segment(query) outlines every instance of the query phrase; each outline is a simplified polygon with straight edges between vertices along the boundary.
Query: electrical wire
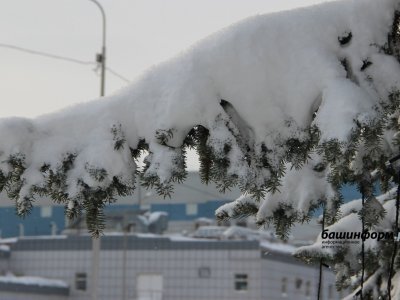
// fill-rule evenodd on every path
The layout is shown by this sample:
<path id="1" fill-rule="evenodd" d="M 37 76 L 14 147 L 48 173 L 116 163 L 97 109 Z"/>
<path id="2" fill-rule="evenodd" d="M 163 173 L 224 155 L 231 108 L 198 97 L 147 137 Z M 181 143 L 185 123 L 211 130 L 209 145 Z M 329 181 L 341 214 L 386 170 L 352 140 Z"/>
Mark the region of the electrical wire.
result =
<path id="1" fill-rule="evenodd" d="M 83 65 L 90 65 L 95 66 L 97 63 L 93 61 L 86 61 L 73 58 L 50 53 L 42 51 L 35 50 L 10 44 L 0 43 L 0 47 L 18 51 L 34 55 L 60 60 L 72 63 Z M 108 71 L 115 76 L 124 81 L 128 83 L 131 81 L 127 79 L 127 78 L 123 76 L 110 67 L 106 67 L 107 72 Z"/>
<path id="2" fill-rule="evenodd" d="M 0 47 L 19 51 L 35 55 L 61 60 L 79 64 L 86 65 L 95 65 L 96 63 L 91 61 L 87 61 L 79 60 L 74 58 L 63 56 L 53 54 L 41 51 L 34 50 L 9 44 L 0 43 Z"/>
<path id="3" fill-rule="evenodd" d="M 123 76 L 118 73 L 114 70 L 109 67 L 106 66 L 106 70 L 108 71 L 115 76 L 128 83 L 130 82 L 130 80 Z"/>

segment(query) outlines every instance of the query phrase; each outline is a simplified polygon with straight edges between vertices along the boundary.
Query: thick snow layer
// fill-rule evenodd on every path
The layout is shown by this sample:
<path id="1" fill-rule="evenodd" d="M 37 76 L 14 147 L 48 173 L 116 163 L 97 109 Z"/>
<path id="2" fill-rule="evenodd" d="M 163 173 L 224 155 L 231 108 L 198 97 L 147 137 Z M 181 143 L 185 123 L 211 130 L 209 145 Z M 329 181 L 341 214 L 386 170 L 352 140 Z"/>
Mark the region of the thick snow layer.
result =
<path id="1" fill-rule="evenodd" d="M 18 241 L 18 238 L 0 238 L 0 244 L 5 244 L 7 245 L 15 243 Z"/>
<path id="2" fill-rule="evenodd" d="M 43 236 L 38 235 L 36 236 L 25 236 L 17 238 L 19 239 L 66 239 L 69 237 L 66 235 L 41 235 Z"/>
<path id="3" fill-rule="evenodd" d="M 282 185 L 277 192 L 269 192 L 258 202 L 253 199 L 250 195 L 243 195 L 233 202 L 225 204 L 216 210 L 216 216 L 225 213 L 231 216 L 235 216 L 235 210 L 241 206 L 246 205 L 253 205 L 259 208 L 256 216 L 256 220 L 261 222 L 267 218 L 272 217 L 274 212 L 279 206 L 284 205 L 287 216 L 298 213 L 305 216 L 307 215 L 312 205 L 317 205 L 318 201 L 322 199 L 329 199 L 335 197 L 335 192 L 327 180 L 328 170 L 322 172 L 318 172 L 314 170 L 315 165 L 320 162 L 314 154 L 315 159 L 311 159 L 300 169 L 291 168 L 290 164 L 285 165 L 287 170 L 281 181 Z"/>
<path id="4" fill-rule="evenodd" d="M 157 222 L 163 217 L 168 217 L 168 212 L 156 211 L 154 212 L 150 212 L 143 215 L 139 215 L 138 217 L 145 225 L 149 225 L 153 224 Z"/>
<path id="5" fill-rule="evenodd" d="M 160 211 L 158 211 L 150 213 L 149 218 L 148 216 L 148 220 L 149 224 L 152 224 L 158 221 L 159 221 L 160 218 L 164 216 L 164 217 L 168 217 L 168 213 Z"/>
<path id="6" fill-rule="evenodd" d="M 262 248 L 268 252 L 268 251 L 284 253 L 289 254 L 293 254 L 293 252 L 297 249 L 295 246 L 288 244 L 278 243 L 274 243 L 267 241 L 262 241 L 260 244 L 261 248 Z"/>
<path id="7" fill-rule="evenodd" d="M 0 243 L 0 251 L 7 252 L 11 251 L 10 250 L 10 246 L 6 245 L 1 245 Z"/>
<path id="8" fill-rule="evenodd" d="M 286 167 L 289 169 L 282 178 L 282 188 L 278 191 L 274 193 L 268 193 L 262 200 L 257 217 L 259 221 L 272 216 L 273 211 L 281 204 L 284 204 L 291 207 L 293 211 L 305 215 L 307 215 L 311 205 L 316 205 L 320 199 L 329 199 L 334 197 L 335 193 L 331 186 L 327 180 L 328 173 L 327 170 L 320 172 L 315 171 L 314 167 L 318 162 L 311 160 L 300 170 L 292 168 L 291 170 L 289 165 Z M 291 211 L 287 211 L 287 214 L 290 215 Z"/>
<path id="9" fill-rule="evenodd" d="M 262 187 L 272 174 L 269 169 L 255 171 L 254 165 L 249 166 L 244 159 L 249 157 L 237 137 L 244 139 L 256 158 L 261 151 L 262 145 L 266 146 L 269 165 L 278 166 L 288 153 L 286 142 L 291 139 L 306 141 L 309 127 L 316 125 L 321 132 L 320 143 L 333 139 L 343 142 L 348 140 L 356 121 L 363 125 L 375 117 L 374 106 L 387 97 L 389 91 L 399 87 L 400 69 L 395 59 L 384 54 L 379 47 L 386 43 L 393 19 L 393 12 L 399 0 L 344 0 L 283 12 L 251 17 L 229 27 L 201 41 L 178 56 L 149 70 L 138 80 L 116 94 L 34 119 L 11 118 L 0 120 L 0 169 L 6 176 L 11 169 L 8 159 L 15 154 L 24 158 L 26 168 L 20 177 L 22 184 L 19 197 L 31 196 L 33 186 L 44 187 L 50 172 L 62 167 L 62 160 L 69 154 L 76 155 L 72 169 L 68 171 L 63 192 L 71 199 L 82 194 L 82 182 L 94 189 L 109 186 L 115 177 L 132 188 L 136 166 L 129 149 L 136 149 L 140 140 L 145 139 L 150 150 L 148 174 L 159 176 L 161 183 L 169 181 L 181 153 L 179 148 L 191 128 L 199 124 L 209 129 L 208 145 L 217 153 L 223 153 L 225 144 L 231 144 L 229 174 L 236 175 L 239 181 Z M 289 171 L 283 179 L 283 184 L 301 181 L 303 185 L 314 188 L 309 190 L 294 186 L 276 195 L 268 195 L 262 203 L 259 218 L 267 217 L 278 201 L 292 204 L 293 208 L 305 212 L 319 196 L 331 192 L 325 181 L 325 173 L 320 178 L 308 168 L 304 172 Z M 171 130 L 173 136 L 163 144 L 156 138 L 158 130 Z M 94 168 L 107 170 L 101 181 L 92 175 Z M 351 39 L 345 44 L 338 41 L 351 34 Z M 123 141 L 123 146 L 115 150 L 116 140 Z M 367 68 L 361 68 L 366 60 L 373 64 Z M 225 108 L 220 104 L 222 99 L 231 104 Z M 51 166 L 44 172 L 43 165 Z M 74 203 L 70 202 L 68 207 L 73 209 Z M 18 204 L 24 208 L 22 199 Z"/>
<path id="10" fill-rule="evenodd" d="M 12 283 L 17 284 L 30 285 L 48 287 L 53 287 L 68 288 L 68 284 L 65 282 L 61 280 L 49 279 L 40 277 L 24 276 L 15 276 L 11 274 L 7 274 L 6 276 L 0 276 L 0 282 L 3 283 Z"/>

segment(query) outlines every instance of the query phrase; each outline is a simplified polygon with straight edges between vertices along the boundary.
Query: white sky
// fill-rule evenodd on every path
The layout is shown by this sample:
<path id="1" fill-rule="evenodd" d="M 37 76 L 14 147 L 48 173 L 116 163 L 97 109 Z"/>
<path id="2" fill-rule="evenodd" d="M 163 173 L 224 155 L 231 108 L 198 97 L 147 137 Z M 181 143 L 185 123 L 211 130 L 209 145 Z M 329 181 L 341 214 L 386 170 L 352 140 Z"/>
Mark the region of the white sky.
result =
<path id="1" fill-rule="evenodd" d="M 107 14 L 107 65 L 122 75 L 131 80 L 149 67 L 178 53 L 198 40 L 219 29 L 248 16 L 300 6 L 315 4 L 327 0 L 99 0 Z M 87 61 L 94 61 L 95 53 L 100 51 L 101 41 L 101 18 L 99 9 L 89 0 L 0 0 L 0 44 L 9 44 Z M 0 47 L 0 117 L 15 116 L 32 117 L 50 112 L 75 103 L 98 98 L 100 78 L 90 65 L 80 65 L 29 54 Z M 124 86 L 125 82 L 107 72 L 106 81 L 106 94 L 110 94 Z"/>

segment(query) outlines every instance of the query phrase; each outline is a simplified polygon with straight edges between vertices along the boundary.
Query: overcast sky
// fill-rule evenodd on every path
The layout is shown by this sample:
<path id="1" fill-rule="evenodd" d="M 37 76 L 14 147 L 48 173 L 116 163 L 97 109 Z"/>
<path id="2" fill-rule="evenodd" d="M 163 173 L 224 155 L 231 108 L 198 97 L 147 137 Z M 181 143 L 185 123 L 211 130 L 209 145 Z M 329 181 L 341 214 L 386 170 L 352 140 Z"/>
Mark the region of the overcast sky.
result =
<path id="1" fill-rule="evenodd" d="M 322 2 L 327 0 L 98 0 L 104 7 L 107 17 L 107 65 L 131 81 L 149 67 L 173 56 L 203 37 L 248 16 L 287 9 Z M 97 7 L 88 0 L 0 0 L 0 44 L 7 44 L 74 58 L 83 61 L 94 61 L 95 54 L 101 50 L 101 15 Z M 97 98 L 99 94 L 99 76 L 92 65 L 81 65 L 34 55 L 0 47 L 0 117 L 17 116 L 32 117 L 47 113 L 75 103 Z M 128 83 L 107 72 L 106 83 L 106 94 L 111 94 Z"/>

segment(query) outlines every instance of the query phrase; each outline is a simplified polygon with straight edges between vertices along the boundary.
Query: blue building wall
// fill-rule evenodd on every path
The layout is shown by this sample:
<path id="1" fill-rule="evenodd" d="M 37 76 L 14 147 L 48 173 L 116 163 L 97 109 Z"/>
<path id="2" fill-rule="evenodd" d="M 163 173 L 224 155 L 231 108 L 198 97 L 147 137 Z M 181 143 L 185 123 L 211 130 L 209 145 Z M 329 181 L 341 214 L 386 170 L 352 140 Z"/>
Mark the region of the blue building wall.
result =
<path id="1" fill-rule="evenodd" d="M 33 235 L 47 235 L 51 234 L 51 222 L 54 222 L 57 226 L 57 233 L 59 233 L 65 229 L 65 224 L 64 207 L 60 206 L 52 206 L 52 213 L 50 217 L 41 217 L 41 207 L 34 207 L 30 215 L 25 218 L 21 218 L 16 215 L 15 207 L 0 207 L 0 229 L 2 238 L 19 236 L 19 224 L 23 224 L 24 228 L 24 234 L 28 236 Z M 169 220 L 174 221 L 187 221 L 194 220 L 200 217 L 214 218 L 215 210 L 222 205 L 229 201 L 212 200 L 204 203 L 197 203 L 197 214 L 186 214 L 186 203 L 180 203 L 150 204 L 150 211 L 163 211 L 169 214 Z M 105 211 L 114 211 L 135 210 L 139 210 L 139 205 L 122 205 L 114 204 L 106 207 Z"/>
<path id="2" fill-rule="evenodd" d="M 359 199 L 361 199 L 362 195 L 361 194 L 358 190 L 356 186 L 347 184 L 342 186 L 341 190 L 340 190 L 344 200 L 344 202 L 348 202 L 352 200 Z M 376 195 L 380 195 L 381 193 L 379 182 L 376 182 L 374 186 L 374 194 Z"/>
<path id="3" fill-rule="evenodd" d="M 52 213 L 50 217 L 41 217 L 41 207 L 34 207 L 31 212 L 27 217 L 23 218 L 16 215 L 15 207 L 0 207 L 0 225 L 1 237 L 13 237 L 19 235 L 19 224 L 22 224 L 24 228 L 24 235 L 47 235 L 51 234 L 51 222 L 54 222 L 57 226 L 59 232 L 64 229 L 65 223 L 64 208 L 60 206 L 52 206 Z"/>
<path id="4" fill-rule="evenodd" d="M 19 236 L 19 224 L 24 224 L 24 235 L 47 235 L 51 234 L 51 222 L 54 222 L 58 228 L 57 233 L 61 232 L 65 227 L 64 207 L 60 206 L 52 206 L 52 213 L 50 217 L 41 217 L 41 207 L 34 207 L 30 215 L 25 218 L 18 217 L 15 212 L 15 207 L 11 206 L 9 207 L 0 207 L 0 230 L 2 238 Z M 186 203 L 162 203 L 150 205 L 150 211 L 166 211 L 169 215 L 169 220 L 174 221 L 187 221 L 194 220 L 200 217 L 204 217 L 214 219 L 214 214 L 216 209 L 229 201 L 212 200 L 207 202 L 197 204 L 197 214 L 186 214 Z M 361 198 L 361 195 L 355 186 L 349 185 L 344 185 L 341 190 L 345 202 L 355 199 Z M 130 205 L 122 205 L 114 204 L 106 207 L 106 211 L 138 210 L 140 206 L 136 204 Z M 317 216 L 321 214 L 323 210 L 319 210 L 314 214 Z M 377 194 L 379 192 L 377 187 Z"/>
<path id="5" fill-rule="evenodd" d="M 342 197 L 343 195 L 344 202 L 347 202 L 355 199 L 359 199 L 361 198 L 361 194 L 360 193 L 354 185 L 351 185 L 347 184 L 342 186 L 341 191 Z"/>
<path id="6" fill-rule="evenodd" d="M 346 184 L 341 187 L 340 191 L 343 197 L 344 204 L 345 203 L 346 203 L 353 200 L 361 199 L 362 196 L 355 185 Z M 379 183 L 377 183 L 374 188 L 375 190 L 375 194 L 378 195 L 381 193 L 379 186 Z M 314 213 L 314 216 L 320 216 L 322 213 L 322 208 L 318 208 Z"/>

